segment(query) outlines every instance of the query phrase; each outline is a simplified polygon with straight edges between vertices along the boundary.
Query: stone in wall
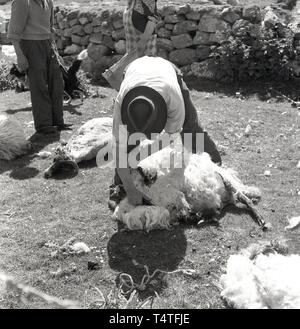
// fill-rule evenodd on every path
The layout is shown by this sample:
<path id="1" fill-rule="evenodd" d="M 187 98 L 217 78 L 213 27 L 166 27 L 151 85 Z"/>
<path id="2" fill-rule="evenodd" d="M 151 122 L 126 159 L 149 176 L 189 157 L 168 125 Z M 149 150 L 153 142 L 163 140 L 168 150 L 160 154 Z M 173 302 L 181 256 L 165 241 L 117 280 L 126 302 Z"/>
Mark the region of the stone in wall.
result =
<path id="1" fill-rule="evenodd" d="M 164 17 L 168 16 L 173 15 L 175 14 L 177 10 L 175 6 L 173 5 L 167 5 L 165 6 L 161 9 L 159 9 L 159 14 L 163 17 Z"/>
<path id="2" fill-rule="evenodd" d="M 57 48 L 60 50 L 64 50 L 67 46 L 71 46 L 72 43 L 71 38 L 67 38 L 63 37 L 59 39 L 58 39 L 56 43 L 57 44 Z"/>
<path id="3" fill-rule="evenodd" d="M 200 22 L 198 26 L 198 29 L 203 32 L 213 32 L 220 31 L 229 32 L 231 28 L 229 24 L 222 20 L 209 14 L 204 14 L 201 18 Z"/>
<path id="4" fill-rule="evenodd" d="M 72 34 L 72 28 L 67 28 L 61 31 L 63 32 L 62 34 L 64 37 L 68 37 L 70 38 Z M 60 34 L 58 34 L 58 30 L 56 32 L 58 35 L 62 35 Z"/>
<path id="5" fill-rule="evenodd" d="M 173 34 L 176 35 L 187 33 L 192 31 L 196 31 L 198 27 L 198 24 L 194 21 L 186 20 L 181 22 L 180 22 L 176 24 L 175 25 L 173 29 Z"/>
<path id="6" fill-rule="evenodd" d="M 78 20 L 81 25 L 87 25 L 85 24 L 89 23 L 89 19 L 86 17 L 80 17 Z"/>
<path id="7" fill-rule="evenodd" d="M 80 45 L 85 47 L 89 45 L 89 42 L 90 36 L 88 35 L 81 37 L 80 43 L 79 43 Z"/>
<path id="8" fill-rule="evenodd" d="M 73 34 L 71 37 L 72 43 L 79 45 L 80 45 L 81 41 L 81 36 L 80 36 Z"/>
<path id="9" fill-rule="evenodd" d="M 182 5 L 178 7 L 177 12 L 178 13 L 176 14 L 185 15 L 189 12 L 191 11 L 191 7 L 189 3 Z"/>
<path id="10" fill-rule="evenodd" d="M 80 36 L 86 35 L 85 34 L 84 30 L 82 26 L 83 25 L 75 25 L 71 27 L 72 33 L 72 34 L 76 34 Z"/>
<path id="11" fill-rule="evenodd" d="M 169 24 L 170 23 L 175 24 L 173 23 L 177 23 L 184 20 L 184 19 L 180 17 L 180 16 L 176 14 L 171 14 L 173 15 L 169 15 L 164 18 L 165 23 Z"/>
<path id="12" fill-rule="evenodd" d="M 190 20 L 199 21 L 201 16 L 200 12 L 195 10 L 192 10 L 185 15 L 188 20 Z"/>
<path id="13" fill-rule="evenodd" d="M 172 31 L 174 27 L 174 24 L 164 24 L 164 28 L 168 30 Z"/>
<path id="14" fill-rule="evenodd" d="M 224 8 L 222 12 L 221 13 L 221 19 L 230 24 L 232 24 L 234 23 L 241 18 L 242 10 L 240 9 L 238 9 L 230 7 L 228 8 Z"/>
<path id="15" fill-rule="evenodd" d="M 163 38 L 169 38 L 171 36 L 172 32 L 169 30 L 163 27 L 159 29 L 158 29 L 157 33 L 158 37 Z"/>
<path id="16" fill-rule="evenodd" d="M 69 27 L 69 25 L 66 19 L 61 20 L 63 21 L 58 22 L 58 25 L 59 29 L 63 29 L 62 30 Z"/>
<path id="17" fill-rule="evenodd" d="M 210 43 L 210 33 L 197 31 L 195 37 L 193 39 L 193 44 L 196 45 L 209 45 Z"/>
<path id="18" fill-rule="evenodd" d="M 172 41 L 168 39 L 162 38 L 157 38 L 157 44 L 158 48 L 164 49 L 165 50 L 169 52 L 170 51 L 174 49 L 174 47 Z"/>
<path id="19" fill-rule="evenodd" d="M 196 48 L 196 56 L 199 60 L 203 60 L 209 58 L 211 52 L 211 48 L 209 46 L 205 46 L 201 45 Z"/>
<path id="20" fill-rule="evenodd" d="M 90 43 L 87 49 L 88 51 L 88 55 L 95 61 L 96 61 L 101 57 L 109 54 L 110 52 L 109 48 L 103 45 L 99 45 L 91 43 Z"/>
<path id="21" fill-rule="evenodd" d="M 79 22 L 77 18 L 75 18 L 73 19 L 68 21 L 69 26 L 71 27 L 75 25 L 79 24 Z"/>
<path id="22" fill-rule="evenodd" d="M 91 34 L 90 38 L 90 42 L 93 43 L 98 44 L 102 44 L 103 37 L 102 33 L 93 33 L 95 34 Z"/>
<path id="23" fill-rule="evenodd" d="M 244 9 L 243 7 L 242 18 L 249 21 L 253 23 L 257 23 L 261 22 L 262 18 L 261 11 L 259 7 L 257 6 L 246 6 Z"/>
<path id="24" fill-rule="evenodd" d="M 124 28 L 120 29 L 119 29 L 112 32 L 112 38 L 117 41 L 122 40 L 120 39 L 125 39 L 125 32 Z"/>
<path id="25" fill-rule="evenodd" d="M 73 10 L 71 11 L 66 15 L 68 20 L 71 21 L 78 18 L 79 12 L 79 10 Z"/>
<path id="26" fill-rule="evenodd" d="M 64 50 L 64 54 L 71 55 L 78 54 L 80 51 L 81 53 L 82 47 L 78 45 L 73 44 L 69 46 L 67 46 Z"/>
<path id="27" fill-rule="evenodd" d="M 117 54 L 119 54 L 124 55 L 126 52 L 126 44 L 125 40 L 121 40 L 117 41 L 114 45 L 114 48 Z"/>
<path id="28" fill-rule="evenodd" d="M 193 44 L 193 40 L 190 34 L 186 33 L 184 34 L 182 34 L 174 36 L 171 37 L 171 40 L 175 48 L 180 49 L 192 46 Z"/>
<path id="29" fill-rule="evenodd" d="M 160 57 L 161 57 L 167 60 L 169 59 L 169 55 L 168 51 L 167 51 L 164 49 L 158 49 L 158 50 L 157 56 Z"/>
<path id="30" fill-rule="evenodd" d="M 169 60 L 179 66 L 182 66 L 187 65 L 197 60 L 196 51 L 195 49 L 187 48 L 183 49 L 182 49 L 171 51 L 169 55 Z"/>
<path id="31" fill-rule="evenodd" d="M 56 22 L 59 22 L 63 20 L 64 18 L 64 17 L 61 12 L 57 12 L 55 15 Z"/>
<path id="32" fill-rule="evenodd" d="M 83 28 L 83 29 L 86 34 L 91 34 L 93 31 L 93 27 L 91 23 L 86 24 Z"/>
<path id="33" fill-rule="evenodd" d="M 111 36 L 107 35 L 104 35 L 102 40 L 102 44 L 106 46 L 111 49 L 114 49 L 114 42 Z"/>
<path id="34" fill-rule="evenodd" d="M 102 22 L 100 18 L 101 17 L 95 17 L 92 21 L 92 25 L 93 27 L 100 26 L 101 26 Z"/>

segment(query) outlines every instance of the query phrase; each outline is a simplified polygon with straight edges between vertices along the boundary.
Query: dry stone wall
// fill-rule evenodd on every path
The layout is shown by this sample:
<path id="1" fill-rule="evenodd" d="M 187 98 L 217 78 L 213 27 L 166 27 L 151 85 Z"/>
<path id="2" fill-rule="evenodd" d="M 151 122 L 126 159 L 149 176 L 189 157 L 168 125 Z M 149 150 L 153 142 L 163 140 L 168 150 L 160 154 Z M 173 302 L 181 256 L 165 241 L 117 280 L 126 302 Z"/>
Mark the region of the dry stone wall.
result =
<path id="1" fill-rule="evenodd" d="M 217 4 L 212 5 L 207 3 L 200 5 L 165 6 L 159 9 L 161 20 L 157 27 L 158 43 L 158 55 L 171 61 L 183 69 L 184 73 L 203 74 L 207 73 L 209 78 L 211 73 L 207 72 L 211 50 L 211 46 L 220 44 L 230 36 L 237 33 L 247 25 L 255 34 L 263 20 L 264 13 L 257 6 L 239 7 L 235 1 L 228 1 L 234 5 L 221 1 Z M 55 8 L 55 24 L 58 49 L 62 55 L 75 55 L 85 48 L 88 49 L 89 58 L 84 64 L 84 70 L 101 73 L 125 54 L 125 36 L 121 10 L 100 10 L 94 13 L 77 10 L 69 10 L 65 8 Z"/>
<path id="2" fill-rule="evenodd" d="M 180 6 L 169 5 L 158 9 L 161 19 L 157 27 L 158 43 L 158 55 L 169 60 L 179 66 L 185 74 L 191 74 L 206 78 L 213 78 L 214 73 L 210 69 L 210 57 L 213 47 L 217 47 L 230 36 L 234 36 L 244 30 L 250 31 L 252 35 L 258 34 L 260 28 L 286 19 L 281 17 L 270 7 L 261 10 L 258 6 L 239 6 L 237 0 L 222 0 L 206 1 L 196 0 L 193 5 L 187 4 Z M 103 71 L 114 63 L 124 55 L 126 47 L 125 36 L 122 16 L 124 8 L 116 9 L 102 9 L 99 2 L 99 8 L 91 10 L 77 8 L 59 7 L 55 8 L 54 22 L 57 47 L 61 55 L 67 59 L 74 56 L 87 47 L 89 58 L 82 63 L 84 70 L 100 76 Z"/>

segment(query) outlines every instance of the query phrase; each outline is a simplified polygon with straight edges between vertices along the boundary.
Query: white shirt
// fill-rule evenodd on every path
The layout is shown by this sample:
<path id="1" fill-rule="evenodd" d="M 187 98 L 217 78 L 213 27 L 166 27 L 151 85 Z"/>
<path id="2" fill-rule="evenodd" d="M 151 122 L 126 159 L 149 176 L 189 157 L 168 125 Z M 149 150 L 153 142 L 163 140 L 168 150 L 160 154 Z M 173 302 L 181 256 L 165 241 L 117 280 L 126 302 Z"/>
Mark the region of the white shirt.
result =
<path id="1" fill-rule="evenodd" d="M 185 113 L 184 102 L 180 87 L 178 83 L 175 70 L 172 64 L 168 61 L 160 57 L 154 57 L 144 56 L 133 61 L 127 68 L 124 79 L 122 83 L 114 105 L 113 128 L 113 134 L 118 144 L 119 140 L 125 140 L 127 136 L 127 131 L 120 129 L 120 125 L 122 125 L 121 114 L 121 105 L 124 97 L 133 87 L 144 86 L 150 87 L 159 92 L 166 102 L 168 114 L 167 115 L 167 120 L 164 131 L 169 134 L 179 133 L 181 131 L 185 117 Z"/>

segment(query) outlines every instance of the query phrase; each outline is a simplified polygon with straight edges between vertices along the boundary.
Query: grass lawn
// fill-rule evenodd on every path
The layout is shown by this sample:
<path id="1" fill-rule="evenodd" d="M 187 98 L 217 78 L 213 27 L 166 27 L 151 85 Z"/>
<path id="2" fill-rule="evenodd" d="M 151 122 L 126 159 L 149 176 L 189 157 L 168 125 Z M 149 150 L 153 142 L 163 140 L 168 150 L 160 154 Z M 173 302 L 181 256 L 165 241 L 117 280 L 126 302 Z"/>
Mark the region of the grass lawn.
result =
<path id="1" fill-rule="evenodd" d="M 299 234 L 295 233 L 287 235 L 284 230 L 287 217 L 299 215 L 300 206 L 299 185 L 299 171 L 296 167 L 300 159 L 299 144 L 299 110 L 291 107 L 289 103 L 271 98 L 267 101 L 260 95 L 252 92 L 245 98 L 236 93 L 238 89 L 223 92 L 209 91 L 204 85 L 196 83 L 192 93 L 193 100 L 199 109 L 199 114 L 204 125 L 221 148 L 225 164 L 238 170 L 245 183 L 258 185 L 262 190 L 263 196 L 258 208 L 265 220 L 272 223 L 273 229 L 268 232 L 261 232 L 246 210 L 230 208 L 223 214 L 219 226 L 196 227 L 181 225 L 169 231 L 154 231 L 148 234 L 140 232 L 118 232 L 116 223 L 112 221 L 107 205 L 108 187 L 113 175 L 112 169 L 98 169 L 93 161 L 81 164 L 80 173 L 75 177 L 62 176 L 55 179 L 45 180 L 42 173 L 51 163 L 51 159 L 41 159 L 35 155 L 40 150 L 52 151 L 58 144 L 58 139 L 67 140 L 72 135 L 67 131 L 53 139 L 33 140 L 34 151 L 29 155 L 10 162 L 0 161 L 0 270 L 25 283 L 58 297 L 80 300 L 83 307 L 91 304 L 93 287 L 98 287 L 106 295 L 118 281 L 119 273 L 125 272 L 131 275 L 135 283 L 139 283 L 144 273 L 143 265 L 147 265 L 151 273 L 156 269 L 171 271 L 181 268 L 196 270 L 192 276 L 180 273 L 156 276 L 144 290 L 139 291 L 139 299 L 154 295 L 156 290 L 159 296 L 154 300 L 153 307 L 180 308 L 226 308 L 220 297 L 217 283 L 229 256 L 256 241 L 283 237 L 287 239 L 292 252 L 300 252 Z M 98 97 L 86 99 L 82 105 L 65 108 L 66 122 L 74 123 L 74 130 L 91 118 L 111 115 L 112 98 L 117 94 L 109 88 L 93 86 L 93 91 L 98 93 Z M 30 100 L 28 93 L 16 94 L 12 91 L 0 93 L 0 112 L 8 113 L 21 122 L 29 138 L 34 133 L 30 108 L 26 105 Z M 62 245 L 72 237 L 84 242 L 90 247 L 95 247 L 90 254 L 81 256 L 67 255 L 52 257 L 51 243 Z M 11 308 L 30 307 L 43 308 L 48 307 L 37 298 L 24 305 L 18 300 L 13 292 L 6 293 L 0 285 L 0 308 Z M 87 270 L 89 260 L 98 263 L 100 268 L 94 271 Z M 248 138 L 243 135 L 248 123 L 253 127 Z M 59 277 L 52 274 L 60 268 L 68 273 Z M 266 169 L 271 171 L 271 177 L 263 176 Z"/>

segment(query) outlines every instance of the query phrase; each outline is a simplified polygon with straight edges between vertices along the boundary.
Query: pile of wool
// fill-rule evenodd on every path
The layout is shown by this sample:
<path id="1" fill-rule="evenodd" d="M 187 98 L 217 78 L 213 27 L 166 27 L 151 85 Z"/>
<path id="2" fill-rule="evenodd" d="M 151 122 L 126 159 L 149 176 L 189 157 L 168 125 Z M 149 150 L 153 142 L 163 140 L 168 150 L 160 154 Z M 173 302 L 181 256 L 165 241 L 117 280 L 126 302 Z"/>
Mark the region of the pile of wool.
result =
<path id="1" fill-rule="evenodd" d="M 258 200 L 260 197 L 260 192 L 258 188 L 244 185 L 233 170 L 219 166 L 212 162 L 208 153 L 195 154 L 191 154 L 183 147 L 180 138 L 173 145 L 168 146 L 161 150 L 140 161 L 136 169 L 131 170 L 131 174 L 136 187 L 154 207 L 149 210 L 149 206 L 139 206 L 139 211 L 128 209 L 128 201 L 125 197 L 115 210 L 114 217 L 125 224 L 130 229 L 143 227 L 148 230 L 152 229 L 139 222 L 143 221 L 141 214 L 145 211 L 151 211 L 160 212 L 155 207 L 166 209 L 169 214 L 169 221 L 162 221 L 157 215 L 157 224 L 152 222 L 151 227 L 160 228 L 167 228 L 172 223 L 181 218 L 187 218 L 192 215 L 196 214 L 198 218 L 216 215 L 221 211 L 224 206 L 230 203 L 235 204 L 237 200 L 236 197 L 236 192 L 245 194 L 249 199 L 254 199 Z M 231 183 L 232 190 L 225 187 L 224 180 Z M 169 162 L 173 165 L 165 165 Z M 150 217 L 155 219 L 154 215 Z"/>
<path id="2" fill-rule="evenodd" d="M 7 160 L 11 160 L 17 157 L 25 154 L 29 151 L 31 147 L 31 143 L 26 138 L 25 134 L 21 125 L 17 121 L 6 115 L 2 114 L 0 116 L 0 159 Z"/>
<path id="3" fill-rule="evenodd" d="M 239 254 L 230 256 L 227 265 L 226 274 L 221 276 L 221 283 L 222 289 L 221 296 L 230 304 L 236 308 L 243 309 L 300 309 L 300 256 L 295 254 L 287 255 L 287 249 L 283 247 L 277 249 L 272 246 L 251 245 L 251 246 Z"/>
<path id="4" fill-rule="evenodd" d="M 74 168 L 75 171 L 78 171 L 77 163 L 85 160 L 86 161 L 96 158 L 98 152 L 110 142 L 112 138 L 112 125 L 113 119 L 108 117 L 103 117 L 101 118 L 95 118 L 88 121 L 82 125 L 74 135 L 73 135 L 65 146 L 59 146 L 56 150 L 53 164 L 44 172 L 44 176 L 47 178 L 54 176 L 59 170 L 67 165 Z"/>

